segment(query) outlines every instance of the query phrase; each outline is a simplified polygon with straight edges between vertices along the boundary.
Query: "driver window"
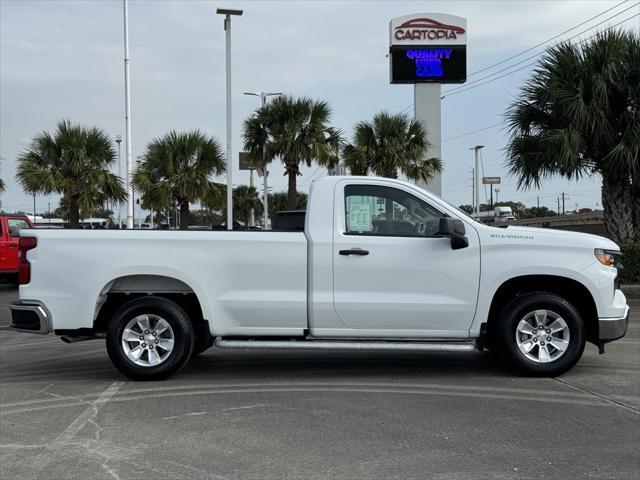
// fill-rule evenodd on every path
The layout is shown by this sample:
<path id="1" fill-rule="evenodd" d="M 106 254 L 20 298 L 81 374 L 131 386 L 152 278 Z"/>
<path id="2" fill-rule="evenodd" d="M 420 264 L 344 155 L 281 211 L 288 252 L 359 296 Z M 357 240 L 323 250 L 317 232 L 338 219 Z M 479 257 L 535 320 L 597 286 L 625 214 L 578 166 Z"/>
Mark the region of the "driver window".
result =
<path id="1" fill-rule="evenodd" d="M 26 220 L 23 219 L 9 218 L 7 222 L 9 230 L 10 237 L 19 237 L 19 233 L 21 229 L 28 229 L 29 225 Z"/>
<path id="2" fill-rule="evenodd" d="M 402 190 L 390 187 L 370 185 L 349 185 L 345 187 L 346 234 L 355 235 L 429 237 L 437 234 L 439 227 L 439 221 L 444 215 L 420 199 Z"/>

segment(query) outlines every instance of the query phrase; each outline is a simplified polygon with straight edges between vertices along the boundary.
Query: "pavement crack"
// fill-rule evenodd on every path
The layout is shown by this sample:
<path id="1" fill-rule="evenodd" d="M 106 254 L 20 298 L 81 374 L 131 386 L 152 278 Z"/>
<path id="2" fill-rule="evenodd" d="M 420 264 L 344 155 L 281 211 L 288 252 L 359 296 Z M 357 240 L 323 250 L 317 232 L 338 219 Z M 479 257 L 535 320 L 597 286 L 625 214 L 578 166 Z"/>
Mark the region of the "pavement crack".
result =
<path id="1" fill-rule="evenodd" d="M 570 388 L 575 390 L 592 396 L 611 404 L 631 411 L 636 414 L 640 414 L 640 409 L 631 406 L 619 401 L 613 400 L 595 392 L 572 384 L 564 380 L 554 377 L 552 379 Z"/>

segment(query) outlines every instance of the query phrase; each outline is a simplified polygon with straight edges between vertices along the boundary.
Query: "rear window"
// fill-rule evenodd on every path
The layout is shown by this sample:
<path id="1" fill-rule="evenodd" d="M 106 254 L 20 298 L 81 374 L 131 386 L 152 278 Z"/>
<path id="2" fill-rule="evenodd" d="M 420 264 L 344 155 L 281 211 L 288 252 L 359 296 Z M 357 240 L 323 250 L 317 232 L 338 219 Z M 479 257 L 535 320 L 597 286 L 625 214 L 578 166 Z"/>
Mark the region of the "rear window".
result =
<path id="1" fill-rule="evenodd" d="M 10 237 L 19 237 L 19 233 L 21 229 L 28 229 L 30 228 L 29 224 L 26 220 L 17 218 L 8 218 L 7 223 Z"/>
<path id="2" fill-rule="evenodd" d="M 289 211 L 287 212 L 277 212 L 272 220 L 272 230 L 297 231 L 304 231 L 305 218 L 306 212 L 304 211 Z"/>

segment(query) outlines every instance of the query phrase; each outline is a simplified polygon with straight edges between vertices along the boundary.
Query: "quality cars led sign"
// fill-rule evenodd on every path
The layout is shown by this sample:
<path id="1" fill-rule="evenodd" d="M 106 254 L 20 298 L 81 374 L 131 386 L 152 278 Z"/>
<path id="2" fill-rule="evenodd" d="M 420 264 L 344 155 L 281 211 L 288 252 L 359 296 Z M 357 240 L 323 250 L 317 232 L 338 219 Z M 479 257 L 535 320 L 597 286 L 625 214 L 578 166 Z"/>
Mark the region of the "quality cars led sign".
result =
<path id="1" fill-rule="evenodd" d="M 390 21 L 390 71 L 391 83 L 462 83 L 466 81 L 466 19 L 450 15 L 431 13 L 421 13 L 396 18 Z"/>

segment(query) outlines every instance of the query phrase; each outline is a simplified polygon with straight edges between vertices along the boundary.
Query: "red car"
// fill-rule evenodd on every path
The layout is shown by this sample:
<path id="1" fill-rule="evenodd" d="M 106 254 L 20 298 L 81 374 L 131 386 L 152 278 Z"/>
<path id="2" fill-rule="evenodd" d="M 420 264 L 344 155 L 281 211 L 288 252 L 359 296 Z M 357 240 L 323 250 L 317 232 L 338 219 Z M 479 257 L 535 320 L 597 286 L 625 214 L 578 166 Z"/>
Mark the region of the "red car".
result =
<path id="1" fill-rule="evenodd" d="M 28 217 L 21 215 L 3 215 L 0 215 L 0 278 L 5 280 L 9 279 L 16 282 L 18 269 L 18 249 L 19 231 L 23 228 L 32 228 L 32 224 Z"/>

